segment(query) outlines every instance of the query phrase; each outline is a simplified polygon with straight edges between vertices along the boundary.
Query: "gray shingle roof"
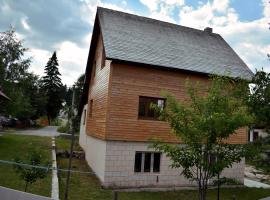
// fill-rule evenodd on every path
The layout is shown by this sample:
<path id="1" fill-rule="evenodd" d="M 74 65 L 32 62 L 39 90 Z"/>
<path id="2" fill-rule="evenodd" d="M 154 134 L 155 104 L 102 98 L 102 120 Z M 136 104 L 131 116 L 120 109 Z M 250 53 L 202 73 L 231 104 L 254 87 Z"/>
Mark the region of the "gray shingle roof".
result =
<path id="1" fill-rule="evenodd" d="M 219 34 L 211 33 L 178 25 L 143 17 L 103 8 L 98 8 L 98 15 L 104 42 L 105 52 L 107 58 L 146 64 L 198 72 L 212 74 L 224 75 L 229 73 L 233 77 L 240 77 L 249 79 L 254 75 L 247 66 Z"/>

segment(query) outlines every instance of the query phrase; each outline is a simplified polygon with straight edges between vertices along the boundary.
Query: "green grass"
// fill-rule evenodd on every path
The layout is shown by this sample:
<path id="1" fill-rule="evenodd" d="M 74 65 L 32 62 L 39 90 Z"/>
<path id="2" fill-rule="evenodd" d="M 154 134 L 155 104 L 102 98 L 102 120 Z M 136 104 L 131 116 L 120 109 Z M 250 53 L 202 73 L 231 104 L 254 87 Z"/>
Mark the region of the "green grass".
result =
<path id="1" fill-rule="evenodd" d="M 6 160 L 13 161 L 17 157 L 24 159 L 28 154 L 28 152 L 34 149 L 41 152 L 44 161 L 51 161 L 51 138 L 47 137 L 28 136 L 10 135 L 5 135 L 0 137 L 0 160 Z M 18 174 L 16 174 L 12 166 L 4 164 L 0 164 L 0 185 L 5 187 L 12 188 L 18 190 L 24 191 L 24 185 L 25 187 L 24 181 L 19 178 Z M 50 196 L 51 192 L 51 173 L 49 173 L 45 179 L 39 180 L 33 184 L 28 186 L 27 192 L 28 192 L 45 196 Z"/>
<path id="2" fill-rule="evenodd" d="M 70 200 L 74 200 L 78 199 L 83 200 L 112 200 L 112 191 L 102 189 L 99 182 L 95 176 L 91 174 L 87 174 L 71 173 L 69 197 Z M 90 170 L 85 161 L 77 159 L 73 159 L 72 162 L 72 169 L 75 170 L 86 171 L 90 171 Z M 61 172 L 59 179 L 60 191 L 60 199 L 63 199 L 64 195 L 65 188 L 66 182 L 66 172 Z M 58 162 L 58 166 L 62 168 L 67 168 L 68 166 L 68 159 L 60 158 L 57 159 Z"/>
<path id="3" fill-rule="evenodd" d="M 111 190 L 102 189 L 98 180 L 94 175 L 85 174 L 71 173 L 71 179 L 69 197 L 70 200 L 80 199 L 81 200 L 111 200 L 113 199 Z M 119 192 L 119 200 L 197 200 L 198 198 L 196 190 L 184 190 L 180 191 L 158 192 Z M 269 196 L 270 196 L 270 189 L 235 188 L 233 189 L 221 189 L 220 199 L 225 200 L 231 200 L 234 194 L 237 200 L 255 200 Z M 73 158 L 72 163 L 72 170 L 91 171 L 87 165 L 86 161 Z M 66 172 L 61 172 L 59 181 L 60 187 L 60 198 L 63 199 L 66 180 Z M 56 145 L 62 147 L 60 148 L 68 150 L 70 145 L 70 140 L 62 138 L 57 138 Z M 58 158 L 58 167 L 67 168 L 68 164 L 68 159 L 64 158 Z M 207 196 L 207 200 L 216 200 L 216 190 L 209 190 Z M 78 148 L 78 142 L 76 142 L 76 148 Z"/>
<path id="4" fill-rule="evenodd" d="M 58 136 L 60 137 L 56 137 L 56 146 L 57 150 L 68 150 L 68 151 L 70 150 L 71 140 L 71 136 Z M 74 150 L 74 151 L 78 151 L 81 150 L 81 147 L 79 146 L 78 137 L 75 136 L 74 147 L 73 146 Z"/>
<path id="5" fill-rule="evenodd" d="M 189 191 L 185 190 L 182 191 L 160 192 L 124 192 L 120 193 L 119 198 L 119 200 L 165 200 L 163 199 L 170 200 L 198 200 L 197 191 L 191 190 Z M 235 199 L 238 200 L 256 200 L 260 199 L 264 197 L 270 196 L 270 190 L 268 189 L 239 188 L 236 188 L 232 189 L 221 189 L 220 198 L 222 200 L 232 200 L 233 195 L 235 195 Z M 212 200 L 216 200 L 216 190 L 212 189 L 214 190 L 208 190 L 207 197 L 207 199 Z"/>

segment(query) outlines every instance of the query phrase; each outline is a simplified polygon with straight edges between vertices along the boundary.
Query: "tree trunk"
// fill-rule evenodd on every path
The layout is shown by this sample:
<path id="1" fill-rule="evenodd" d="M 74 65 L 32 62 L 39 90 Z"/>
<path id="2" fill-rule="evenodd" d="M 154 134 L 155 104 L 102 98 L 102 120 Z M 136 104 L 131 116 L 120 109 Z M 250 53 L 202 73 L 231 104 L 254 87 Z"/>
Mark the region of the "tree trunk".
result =
<path id="1" fill-rule="evenodd" d="M 220 174 L 218 174 L 218 182 L 217 195 L 217 200 L 221 199 L 220 198 Z"/>
<path id="2" fill-rule="evenodd" d="M 51 120 L 49 115 L 47 115 L 48 123 L 48 125 L 51 125 Z"/>
<path id="3" fill-rule="evenodd" d="M 25 191 L 24 189 L 25 193 L 27 190 L 28 182 L 25 182 Z"/>
<path id="4" fill-rule="evenodd" d="M 199 189 L 199 200 L 206 200 L 206 189 L 203 187 Z"/>
<path id="5" fill-rule="evenodd" d="M 200 183 L 199 186 L 199 200 L 206 200 L 206 197 L 207 185 L 206 186 L 203 182 L 202 186 Z"/>

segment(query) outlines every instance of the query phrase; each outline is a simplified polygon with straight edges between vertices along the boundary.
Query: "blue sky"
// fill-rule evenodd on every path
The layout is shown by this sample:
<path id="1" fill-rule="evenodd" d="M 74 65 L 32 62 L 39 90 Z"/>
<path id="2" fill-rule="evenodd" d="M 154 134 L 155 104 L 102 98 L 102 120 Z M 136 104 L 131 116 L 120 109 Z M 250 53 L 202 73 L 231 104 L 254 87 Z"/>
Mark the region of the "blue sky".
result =
<path id="1" fill-rule="evenodd" d="M 42 76 L 44 67 L 48 59 L 54 50 L 57 50 L 63 82 L 71 86 L 79 75 L 83 73 L 85 69 L 92 32 L 92 28 L 97 5 L 100 6 L 166 21 L 203 30 L 207 26 L 212 27 L 214 32 L 221 34 L 224 38 L 252 70 L 263 68 L 270 73 L 270 62 L 265 54 L 270 53 L 270 32 L 269 28 L 270 18 L 270 3 L 266 0 L 161 0 L 56 0 L 22 0 L 18 1 L 14 0 L 0 0 L 0 31 L 6 31 L 11 24 L 16 29 L 18 37 L 24 40 L 24 45 L 30 49 L 26 56 L 31 56 L 33 61 L 30 70 Z"/>

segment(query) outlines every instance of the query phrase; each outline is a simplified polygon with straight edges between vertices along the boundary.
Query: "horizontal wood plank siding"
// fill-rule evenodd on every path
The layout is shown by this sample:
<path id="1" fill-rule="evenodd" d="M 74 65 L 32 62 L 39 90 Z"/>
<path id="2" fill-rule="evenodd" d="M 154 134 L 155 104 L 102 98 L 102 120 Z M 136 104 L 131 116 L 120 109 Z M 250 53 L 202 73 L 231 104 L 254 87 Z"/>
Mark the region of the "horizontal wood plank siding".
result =
<path id="1" fill-rule="evenodd" d="M 154 120 L 146 120 L 138 119 L 138 112 L 139 96 L 159 97 L 162 90 L 168 91 L 172 94 L 179 100 L 189 101 L 188 100 L 186 89 L 186 84 L 187 78 L 194 85 L 196 84 L 203 89 L 209 82 L 208 77 L 203 75 L 190 74 L 182 72 L 172 72 L 174 71 L 156 69 L 143 67 L 138 67 L 119 64 L 112 64 L 111 66 L 112 70 L 110 91 L 109 96 L 109 116 L 107 116 L 108 121 L 107 122 L 106 139 L 111 140 L 134 141 L 147 141 L 150 139 L 156 138 L 164 140 L 168 142 L 179 142 L 173 134 L 170 134 L 170 128 L 166 122 Z M 242 129 L 236 134 L 231 136 L 228 140 L 231 143 L 247 143 L 247 133 L 246 129 Z"/>

